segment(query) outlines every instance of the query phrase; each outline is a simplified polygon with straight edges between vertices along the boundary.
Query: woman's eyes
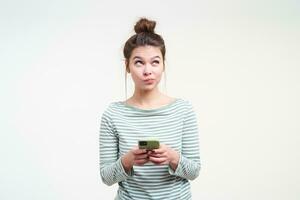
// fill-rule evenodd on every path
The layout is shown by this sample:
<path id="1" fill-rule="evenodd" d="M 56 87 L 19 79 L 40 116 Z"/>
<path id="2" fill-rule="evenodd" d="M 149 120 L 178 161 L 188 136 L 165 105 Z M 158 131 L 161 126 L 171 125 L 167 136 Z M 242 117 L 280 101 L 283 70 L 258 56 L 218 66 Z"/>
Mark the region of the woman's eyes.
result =
<path id="1" fill-rule="evenodd" d="M 143 62 L 141 61 L 136 61 L 135 64 L 143 64 Z M 153 63 L 158 64 L 159 64 L 159 61 L 153 61 Z"/>
<path id="2" fill-rule="evenodd" d="M 142 65 L 142 62 L 140 61 L 136 61 L 135 64 L 141 63 Z"/>

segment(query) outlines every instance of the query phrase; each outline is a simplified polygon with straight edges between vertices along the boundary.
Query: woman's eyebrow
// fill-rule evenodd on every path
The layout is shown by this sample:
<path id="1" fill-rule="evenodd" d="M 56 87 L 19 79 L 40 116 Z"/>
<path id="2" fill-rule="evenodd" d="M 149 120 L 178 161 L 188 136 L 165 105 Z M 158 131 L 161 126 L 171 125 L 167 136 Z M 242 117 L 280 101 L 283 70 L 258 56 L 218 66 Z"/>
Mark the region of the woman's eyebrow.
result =
<path id="1" fill-rule="evenodd" d="M 143 58 L 139 56 L 135 56 L 134 55 L 133 60 L 136 59 L 143 59 Z M 160 60 L 160 57 L 159 56 L 155 56 L 150 59 L 159 58 Z"/>
<path id="2" fill-rule="evenodd" d="M 134 55 L 133 60 L 136 59 L 141 59 L 143 58 L 139 56 L 135 56 Z"/>

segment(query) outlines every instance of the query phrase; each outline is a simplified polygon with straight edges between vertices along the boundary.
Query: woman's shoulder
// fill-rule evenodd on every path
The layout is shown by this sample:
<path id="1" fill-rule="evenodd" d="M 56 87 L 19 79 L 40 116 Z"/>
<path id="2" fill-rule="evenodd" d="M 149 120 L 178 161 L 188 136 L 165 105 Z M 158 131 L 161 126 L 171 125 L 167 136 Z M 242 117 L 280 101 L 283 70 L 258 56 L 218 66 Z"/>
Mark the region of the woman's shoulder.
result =
<path id="1" fill-rule="evenodd" d="M 193 101 L 189 99 L 185 98 L 178 98 L 178 100 L 180 104 L 180 106 L 184 108 L 185 112 L 185 113 L 194 112 L 195 112 L 195 109 Z"/>
<path id="2" fill-rule="evenodd" d="M 104 107 L 104 113 L 108 113 L 112 112 L 116 109 L 117 109 L 119 105 L 121 102 L 119 101 L 114 100 L 116 101 L 111 101 L 107 103 Z"/>
<path id="3" fill-rule="evenodd" d="M 188 107 L 193 106 L 193 104 L 191 100 L 186 98 L 180 97 L 178 98 L 176 98 L 178 102 L 180 102 L 183 106 L 187 106 Z"/>

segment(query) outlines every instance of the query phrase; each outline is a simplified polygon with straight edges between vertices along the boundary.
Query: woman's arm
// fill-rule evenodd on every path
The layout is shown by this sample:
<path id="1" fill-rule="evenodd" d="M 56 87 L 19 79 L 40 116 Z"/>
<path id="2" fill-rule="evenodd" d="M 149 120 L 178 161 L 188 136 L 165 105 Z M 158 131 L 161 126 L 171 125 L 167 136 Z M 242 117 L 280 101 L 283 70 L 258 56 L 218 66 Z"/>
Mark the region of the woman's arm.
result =
<path id="1" fill-rule="evenodd" d="M 179 154 L 179 159 L 178 164 L 175 171 L 174 171 L 170 165 L 169 169 L 169 173 L 173 175 L 179 176 L 186 179 L 193 180 L 198 177 L 201 166 L 200 162 L 199 147 L 198 129 L 196 113 L 194 111 L 192 106 L 190 102 L 188 102 L 183 127 L 182 146 L 182 150 Z"/>
<path id="2" fill-rule="evenodd" d="M 122 164 L 121 160 L 122 159 L 118 157 L 118 138 L 116 134 L 116 132 L 113 126 L 112 121 L 109 114 L 105 111 L 102 115 L 101 121 L 100 132 L 99 142 L 100 152 L 100 173 L 102 181 L 107 185 L 112 185 L 115 183 L 122 181 L 126 179 L 132 175 L 132 171 L 130 170 L 126 173 Z"/>

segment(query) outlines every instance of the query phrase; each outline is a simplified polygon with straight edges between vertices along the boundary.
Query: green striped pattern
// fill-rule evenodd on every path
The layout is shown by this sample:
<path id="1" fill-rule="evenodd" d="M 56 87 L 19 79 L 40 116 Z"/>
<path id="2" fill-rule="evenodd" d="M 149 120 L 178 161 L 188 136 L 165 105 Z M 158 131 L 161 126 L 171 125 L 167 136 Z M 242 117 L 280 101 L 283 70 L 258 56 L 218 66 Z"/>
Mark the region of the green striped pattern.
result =
<path id="1" fill-rule="evenodd" d="M 170 104 L 158 108 L 147 110 L 127 105 L 120 101 L 110 103 L 103 113 L 101 119 L 99 143 L 100 151 L 100 173 L 102 181 L 109 186 L 117 182 L 119 186 L 115 199 L 158 200 L 176 200 L 180 199 L 187 200 L 192 199 L 189 180 L 193 180 L 199 175 L 200 167 L 200 163 L 198 133 L 197 118 L 192 105 L 189 101 L 178 98 Z M 120 158 L 134 146 L 138 146 L 138 140 L 150 138 L 159 140 L 161 144 L 165 144 L 171 147 L 181 154 L 178 166 L 174 172 L 168 165 L 155 165 L 151 161 L 142 166 L 134 166 L 128 174 L 123 169 Z"/>

